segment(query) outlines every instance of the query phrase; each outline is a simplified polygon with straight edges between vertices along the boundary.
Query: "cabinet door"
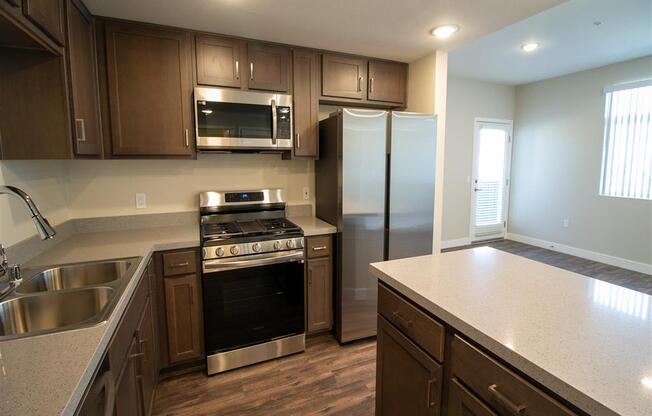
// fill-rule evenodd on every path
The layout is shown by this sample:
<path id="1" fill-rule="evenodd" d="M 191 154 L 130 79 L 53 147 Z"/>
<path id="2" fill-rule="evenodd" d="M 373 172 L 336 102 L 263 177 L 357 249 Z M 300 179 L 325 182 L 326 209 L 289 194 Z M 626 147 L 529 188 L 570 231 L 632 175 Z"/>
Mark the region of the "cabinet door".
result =
<path id="1" fill-rule="evenodd" d="M 190 143 L 192 122 L 191 34 L 128 23 L 107 22 L 106 27 L 106 47 L 112 141 L 112 154 L 116 156 L 193 156 L 193 148 Z"/>
<path id="2" fill-rule="evenodd" d="M 42 29 L 61 45 L 64 45 L 64 0 L 23 0 L 23 12 L 26 17 Z"/>
<path id="3" fill-rule="evenodd" d="M 377 61 L 370 61 L 368 75 L 369 79 L 368 86 L 368 100 L 396 103 L 405 103 L 405 96 L 407 77 L 407 65 L 398 63 Z"/>
<path id="4" fill-rule="evenodd" d="M 442 367 L 383 318 L 378 316 L 377 352 L 376 413 L 380 416 L 385 415 L 389 416 L 402 414 L 416 416 L 424 415 L 435 416 L 439 415 L 441 406 Z"/>
<path id="5" fill-rule="evenodd" d="M 288 92 L 289 78 L 290 49 L 286 47 L 253 43 L 248 43 L 248 71 L 249 75 L 248 84 L 249 89 L 267 90 L 271 91 Z"/>
<path id="6" fill-rule="evenodd" d="M 323 54 L 322 59 L 322 96 L 334 97 L 358 99 L 362 100 L 366 98 L 366 83 L 367 61 L 365 60 L 343 56 Z"/>
<path id="7" fill-rule="evenodd" d="M 243 62 L 242 58 L 246 47 L 244 41 L 237 39 L 212 36 L 196 36 L 196 45 L 197 83 L 201 84 L 225 87 L 235 87 L 240 88 L 242 84 L 241 75 Z"/>
<path id="8" fill-rule="evenodd" d="M 67 23 L 68 31 L 67 48 L 69 77 L 71 86 L 72 99 L 73 139 L 75 155 L 88 155 L 99 156 L 101 152 L 101 133 L 99 111 L 98 85 L 95 59 L 94 36 L 91 15 L 75 0 L 67 0 Z"/>
<path id="9" fill-rule="evenodd" d="M 295 50 L 293 57 L 293 109 L 295 138 L 294 143 L 296 156 L 303 156 L 314 157 L 318 155 L 318 133 L 319 91 L 318 86 L 319 82 L 318 75 L 318 56 L 314 51 L 299 50 Z"/>
<path id="10" fill-rule="evenodd" d="M 142 414 L 142 400 L 140 392 L 138 377 L 139 378 L 137 362 L 139 358 L 139 347 L 136 337 L 134 337 L 130 347 L 118 381 L 116 385 L 115 402 L 115 412 L 116 416 L 137 416 Z"/>
<path id="11" fill-rule="evenodd" d="M 457 379 L 453 378 L 450 383 L 448 407 L 448 416 L 498 416 L 494 412 L 462 385 L 461 385 Z"/>
<path id="12" fill-rule="evenodd" d="M 307 279 L 308 283 L 307 288 L 307 317 L 307 329 L 308 333 L 325 330 L 329 330 L 332 326 L 332 258 L 321 258 L 307 261 Z"/>
<path id="13" fill-rule="evenodd" d="M 166 306 L 169 358 L 170 364 L 198 357 L 201 355 L 201 338 L 199 292 L 196 274 L 178 277 L 164 278 Z"/>
<path id="14" fill-rule="evenodd" d="M 148 416 L 151 412 L 154 396 L 154 391 L 157 380 L 157 366 L 155 361 L 157 356 L 155 348 L 155 341 L 153 325 L 152 309 L 149 299 L 145 308 L 137 331 L 137 335 L 140 351 L 140 381 L 141 394 L 144 414 Z"/>

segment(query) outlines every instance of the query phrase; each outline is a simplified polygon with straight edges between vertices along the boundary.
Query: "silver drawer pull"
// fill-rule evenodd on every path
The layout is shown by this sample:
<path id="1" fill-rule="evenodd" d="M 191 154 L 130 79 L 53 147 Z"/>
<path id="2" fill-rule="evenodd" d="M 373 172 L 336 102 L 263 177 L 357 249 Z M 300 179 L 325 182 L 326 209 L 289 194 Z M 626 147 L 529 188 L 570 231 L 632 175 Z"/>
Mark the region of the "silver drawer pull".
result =
<path id="1" fill-rule="evenodd" d="M 497 384 L 493 384 L 488 387 L 489 392 L 496 400 L 500 404 L 513 415 L 518 416 L 522 415 L 527 406 L 523 405 L 519 405 L 515 404 L 503 394 L 499 391 Z"/>
<path id="2" fill-rule="evenodd" d="M 185 262 L 178 263 L 176 264 L 172 264 L 171 266 L 172 268 L 185 267 L 189 265 L 189 262 L 187 261 Z"/>
<path id="3" fill-rule="evenodd" d="M 327 247 L 325 246 L 316 246 L 318 247 L 313 247 L 312 250 L 315 251 L 322 251 L 327 249 Z"/>
<path id="4" fill-rule="evenodd" d="M 85 119 L 75 119 L 76 129 L 76 137 L 77 141 L 81 142 L 85 142 L 86 140 L 85 127 Z"/>

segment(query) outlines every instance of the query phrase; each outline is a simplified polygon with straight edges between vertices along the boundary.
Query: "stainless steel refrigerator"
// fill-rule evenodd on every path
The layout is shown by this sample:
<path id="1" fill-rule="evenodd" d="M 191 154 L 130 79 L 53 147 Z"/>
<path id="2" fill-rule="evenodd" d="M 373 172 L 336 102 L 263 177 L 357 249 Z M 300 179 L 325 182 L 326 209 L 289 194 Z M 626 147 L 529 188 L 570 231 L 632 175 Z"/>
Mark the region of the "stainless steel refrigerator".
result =
<path id="1" fill-rule="evenodd" d="M 428 254 L 432 253 L 436 146 L 436 117 L 432 114 L 354 109 L 341 109 L 319 123 L 319 159 L 315 162 L 316 180 L 316 215 L 337 227 L 335 262 L 336 279 L 335 284 L 336 332 L 339 342 L 347 342 L 376 335 L 377 307 L 377 279 L 368 272 L 369 263 Z"/>

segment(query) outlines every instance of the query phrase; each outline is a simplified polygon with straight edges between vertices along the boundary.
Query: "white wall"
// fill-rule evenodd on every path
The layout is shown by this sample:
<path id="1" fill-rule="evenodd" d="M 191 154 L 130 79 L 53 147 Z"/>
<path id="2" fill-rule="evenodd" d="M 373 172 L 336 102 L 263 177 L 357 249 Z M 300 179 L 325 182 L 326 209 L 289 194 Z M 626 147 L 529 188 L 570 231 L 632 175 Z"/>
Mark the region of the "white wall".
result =
<path id="1" fill-rule="evenodd" d="M 447 86 L 445 169 L 443 199 L 443 234 L 444 246 L 468 244 L 469 236 L 471 193 L 470 179 L 472 172 L 474 121 L 476 117 L 513 120 L 515 87 L 449 76 Z"/>
<path id="2" fill-rule="evenodd" d="M 275 187 L 286 188 L 288 203 L 311 203 L 314 199 L 314 162 L 300 159 L 282 160 L 280 155 L 239 154 L 199 155 L 197 160 L 135 160 L 70 161 L 68 184 L 68 207 L 73 218 L 190 211 L 198 209 L 198 192 L 210 190 L 242 190 Z M 147 193 L 147 209 L 135 209 L 135 193 Z M 310 191 L 310 200 L 302 200 L 302 187 L 308 187 Z"/>
<path id="3" fill-rule="evenodd" d="M 287 190 L 286 196 L 290 204 L 314 203 L 314 161 L 304 159 L 282 160 L 280 155 L 240 154 L 222 155 L 199 155 L 197 160 L 84 160 L 62 161 L 0 161 L 0 183 L 17 186 L 29 193 L 37 203 L 43 214 L 55 226 L 71 218 L 78 218 L 188 211 L 197 210 L 199 191 L 212 190 L 255 189 L 270 187 L 281 187 Z M 8 246 L 36 234 L 29 217 L 16 198 L 0 196 L 0 242 Z M 147 209 L 135 209 L 135 193 L 147 193 Z M 302 193 L 303 187 L 309 187 L 310 198 L 304 201 Z"/>
<path id="4" fill-rule="evenodd" d="M 599 196 L 603 134 L 604 99 L 603 88 L 610 84 L 646 78 L 652 76 L 652 57 L 647 57 L 517 87 L 510 207 L 508 231 L 516 234 L 648 264 L 652 263 L 652 202 Z M 571 222 L 568 228 L 561 227 L 565 217 Z"/>
<path id="5" fill-rule="evenodd" d="M 70 218 L 66 197 L 66 162 L 60 161 L 0 161 L 0 185 L 10 185 L 19 187 L 29 194 L 37 204 L 42 214 L 54 225 L 61 223 Z M 37 233 L 27 211 L 17 198 L 5 195 L 0 195 L 0 243 L 9 246 Z"/>

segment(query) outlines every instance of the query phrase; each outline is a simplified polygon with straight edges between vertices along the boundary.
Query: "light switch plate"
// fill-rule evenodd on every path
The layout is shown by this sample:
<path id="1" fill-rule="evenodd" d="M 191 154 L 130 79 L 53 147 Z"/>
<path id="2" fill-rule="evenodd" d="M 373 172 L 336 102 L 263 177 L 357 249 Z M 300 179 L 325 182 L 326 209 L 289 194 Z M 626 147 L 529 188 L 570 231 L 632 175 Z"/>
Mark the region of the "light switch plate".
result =
<path id="1" fill-rule="evenodd" d="M 309 187 L 303 187 L 303 199 L 305 200 L 309 200 L 310 196 L 309 189 Z"/>
<path id="2" fill-rule="evenodd" d="M 139 209 L 144 209 L 147 207 L 146 194 L 144 193 L 136 193 L 135 198 L 136 204 L 136 208 Z"/>

